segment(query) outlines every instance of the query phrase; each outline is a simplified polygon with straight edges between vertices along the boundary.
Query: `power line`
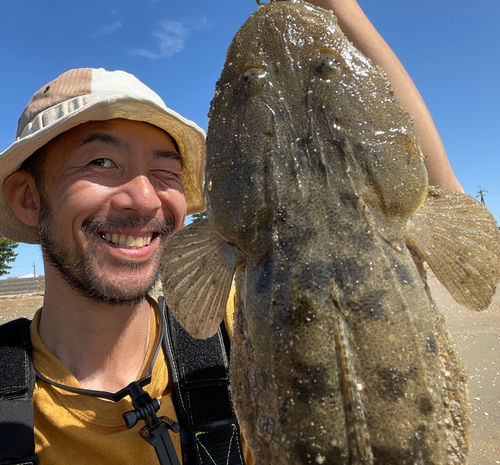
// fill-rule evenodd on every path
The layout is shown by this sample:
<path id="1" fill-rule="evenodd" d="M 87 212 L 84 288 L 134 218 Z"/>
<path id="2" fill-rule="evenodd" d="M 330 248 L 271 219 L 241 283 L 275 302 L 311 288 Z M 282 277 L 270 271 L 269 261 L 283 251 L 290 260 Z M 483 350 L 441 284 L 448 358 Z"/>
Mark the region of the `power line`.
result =
<path id="1" fill-rule="evenodd" d="M 476 198 L 479 198 L 480 196 L 481 202 L 484 206 L 485 204 L 484 196 L 488 191 L 482 189 L 480 185 L 479 187 L 479 191 L 476 192 L 480 195 L 477 195 Z"/>

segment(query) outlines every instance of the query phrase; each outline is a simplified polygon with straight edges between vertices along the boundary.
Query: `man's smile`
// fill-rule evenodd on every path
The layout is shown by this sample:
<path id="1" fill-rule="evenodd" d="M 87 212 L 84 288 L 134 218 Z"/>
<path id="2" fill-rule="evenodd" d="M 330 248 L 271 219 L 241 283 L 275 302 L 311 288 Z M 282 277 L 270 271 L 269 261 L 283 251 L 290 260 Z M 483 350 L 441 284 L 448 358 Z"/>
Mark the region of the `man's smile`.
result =
<path id="1" fill-rule="evenodd" d="M 148 234 L 139 236 L 127 235 L 116 233 L 99 233 L 100 237 L 110 243 L 116 245 L 127 248 L 134 249 L 140 249 L 148 246 L 153 238 L 153 233 Z"/>

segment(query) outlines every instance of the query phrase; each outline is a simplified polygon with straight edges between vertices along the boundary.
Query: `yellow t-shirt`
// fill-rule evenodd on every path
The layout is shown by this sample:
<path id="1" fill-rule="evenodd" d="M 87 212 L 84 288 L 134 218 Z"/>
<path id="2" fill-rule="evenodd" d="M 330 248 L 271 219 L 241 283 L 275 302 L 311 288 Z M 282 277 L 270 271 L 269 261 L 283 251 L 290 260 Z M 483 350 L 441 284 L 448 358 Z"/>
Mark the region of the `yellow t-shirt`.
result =
<path id="1" fill-rule="evenodd" d="M 142 420 L 133 428 L 127 429 L 121 414 L 134 409 L 128 396 L 117 403 L 68 392 L 37 379 L 33 396 L 35 423 L 35 449 L 41 465 L 93 465 L 154 464 L 158 463 L 154 448 L 139 436 L 139 429 L 145 424 Z M 38 333 L 41 310 L 36 313 L 30 330 L 33 347 L 33 358 L 36 369 L 47 378 L 60 384 L 80 388 L 84 388 L 66 368 L 44 345 Z M 172 400 L 172 384 L 169 380 L 169 373 L 163 348 L 154 365 L 151 383 L 143 388 L 153 397 L 161 400 L 161 406 L 157 416 L 166 416 L 176 420 L 176 415 Z M 158 314 L 152 308 L 151 317 L 150 341 L 146 358 L 141 371 L 140 377 L 147 375 L 159 337 L 159 327 Z M 170 433 L 180 461 L 180 440 L 178 434 Z M 247 464 L 255 463 L 245 446 L 244 453 Z"/>

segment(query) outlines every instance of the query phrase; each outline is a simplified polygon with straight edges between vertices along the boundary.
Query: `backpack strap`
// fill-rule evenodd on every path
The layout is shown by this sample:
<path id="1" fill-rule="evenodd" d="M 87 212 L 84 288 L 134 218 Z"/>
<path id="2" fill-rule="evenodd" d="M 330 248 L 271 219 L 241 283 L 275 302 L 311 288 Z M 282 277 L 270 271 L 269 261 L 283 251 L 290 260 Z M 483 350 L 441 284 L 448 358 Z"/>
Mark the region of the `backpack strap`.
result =
<path id="1" fill-rule="evenodd" d="M 32 398 L 36 379 L 32 356 L 32 348 L 29 328 L 31 321 L 25 318 L 21 318 L 0 326 L 0 464 L 38 465 L 38 459 L 35 453 L 34 430 L 34 412 Z"/>
<path id="2" fill-rule="evenodd" d="M 230 401 L 228 367 L 229 363 L 222 330 L 218 331 L 214 336 L 205 340 L 199 340 L 191 337 L 174 318 L 161 296 L 158 301 L 165 320 L 165 330 L 164 345 L 171 369 L 175 390 L 173 398 L 181 430 L 181 442 L 184 465 L 245 465 L 239 427 Z"/>

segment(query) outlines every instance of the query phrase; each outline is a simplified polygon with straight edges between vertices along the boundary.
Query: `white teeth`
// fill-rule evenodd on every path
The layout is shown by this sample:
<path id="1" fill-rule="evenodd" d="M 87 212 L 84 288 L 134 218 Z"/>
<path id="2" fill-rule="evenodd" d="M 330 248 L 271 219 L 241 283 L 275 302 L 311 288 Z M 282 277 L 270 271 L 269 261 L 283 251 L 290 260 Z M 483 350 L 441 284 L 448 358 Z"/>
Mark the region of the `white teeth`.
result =
<path id="1" fill-rule="evenodd" d="M 131 236 L 119 235 L 115 233 L 111 234 L 107 233 L 103 236 L 105 240 L 111 243 L 119 245 L 126 248 L 141 248 L 146 246 L 150 244 L 152 238 L 151 236 L 143 237 L 137 237 Z"/>

